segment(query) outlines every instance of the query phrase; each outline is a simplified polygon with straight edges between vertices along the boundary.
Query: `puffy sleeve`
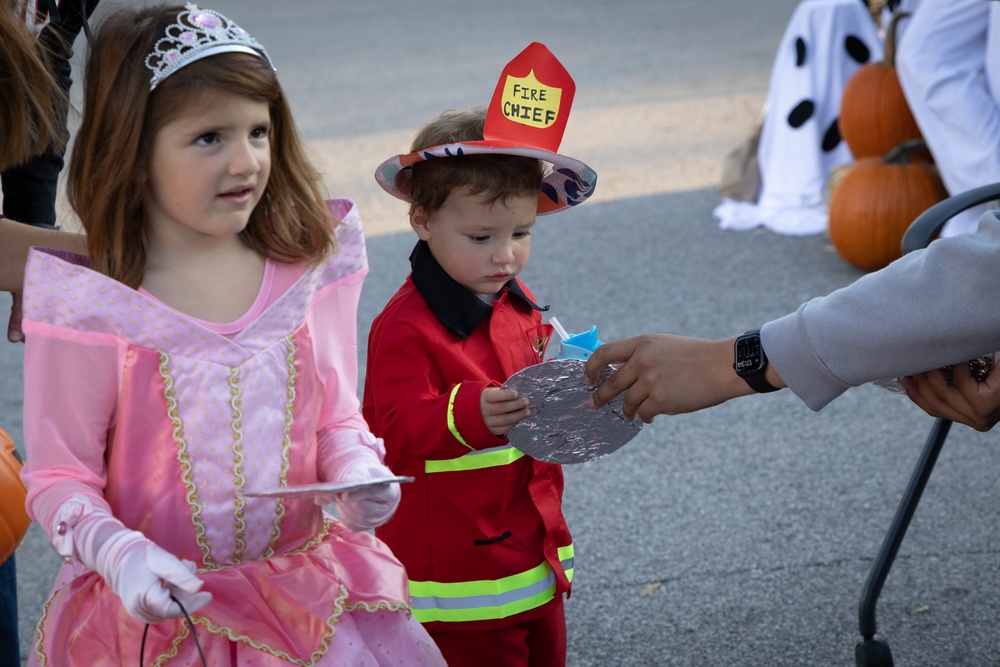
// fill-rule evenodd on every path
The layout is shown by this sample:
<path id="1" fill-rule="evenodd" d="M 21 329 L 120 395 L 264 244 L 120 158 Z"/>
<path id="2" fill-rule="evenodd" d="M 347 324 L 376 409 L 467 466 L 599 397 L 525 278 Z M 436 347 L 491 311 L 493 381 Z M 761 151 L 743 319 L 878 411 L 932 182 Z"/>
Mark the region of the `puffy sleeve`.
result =
<path id="1" fill-rule="evenodd" d="M 113 335 L 80 327 L 69 327 L 63 320 L 67 309 L 79 308 L 81 302 L 66 305 L 67 295 L 47 290 L 44 283 L 56 281 L 54 277 L 47 280 L 39 279 L 35 287 L 27 280 L 25 289 L 24 410 L 23 426 L 26 457 L 22 478 L 28 491 L 26 503 L 29 514 L 52 538 L 55 518 L 61 505 L 75 494 L 88 499 L 95 508 L 110 509 L 102 496 L 106 481 L 105 449 L 109 430 L 113 428 L 126 344 Z M 32 276 L 32 266 L 34 256 L 29 262 L 28 276 Z"/>
<path id="2" fill-rule="evenodd" d="M 369 271 L 360 220 L 353 203 L 348 200 L 335 200 L 330 203 L 331 210 L 337 218 L 343 221 L 337 228 L 338 252 L 323 270 L 323 284 L 317 291 L 306 317 L 313 341 L 316 371 L 324 387 L 322 407 L 319 422 L 319 432 L 344 429 L 368 433 L 369 429 L 361 414 L 358 396 L 358 363 L 357 314 L 363 280 Z"/>

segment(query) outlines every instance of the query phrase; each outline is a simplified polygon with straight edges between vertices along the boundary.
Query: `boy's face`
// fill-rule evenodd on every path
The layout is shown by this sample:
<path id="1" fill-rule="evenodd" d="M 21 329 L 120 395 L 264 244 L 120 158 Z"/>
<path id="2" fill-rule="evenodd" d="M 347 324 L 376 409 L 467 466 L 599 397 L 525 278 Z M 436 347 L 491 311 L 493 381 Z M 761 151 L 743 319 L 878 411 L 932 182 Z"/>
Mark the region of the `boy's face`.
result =
<path id="1" fill-rule="evenodd" d="M 427 242 L 434 257 L 451 277 L 470 291 L 480 294 L 496 294 L 509 281 L 516 277 L 527 264 L 530 252 L 531 232 L 536 219 L 537 196 L 518 196 L 494 205 L 486 205 L 480 197 L 457 191 L 451 194 L 439 210 L 428 216 L 420 205 L 415 205 L 410 215 L 411 225 L 421 239 Z"/>

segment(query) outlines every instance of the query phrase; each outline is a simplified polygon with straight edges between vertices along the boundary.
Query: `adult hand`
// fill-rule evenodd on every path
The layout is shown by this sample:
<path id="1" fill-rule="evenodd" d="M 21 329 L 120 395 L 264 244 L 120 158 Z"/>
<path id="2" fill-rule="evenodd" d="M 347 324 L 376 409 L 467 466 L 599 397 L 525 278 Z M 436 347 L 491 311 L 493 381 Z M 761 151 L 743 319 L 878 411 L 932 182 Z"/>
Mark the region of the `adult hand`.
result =
<path id="1" fill-rule="evenodd" d="M 25 341 L 21 326 L 22 320 L 22 296 L 20 292 L 11 292 L 12 300 L 11 311 L 8 324 L 7 333 L 7 338 L 9 342 L 16 343 Z"/>
<path id="2" fill-rule="evenodd" d="M 931 416 L 946 419 L 967 425 L 978 431 L 987 432 L 1000 421 L 1000 372 L 993 372 L 980 382 L 974 378 L 966 364 L 956 364 L 952 367 L 953 385 L 949 383 L 947 378 L 941 370 L 933 370 L 900 379 L 910 399 Z"/>
<path id="3" fill-rule="evenodd" d="M 655 416 L 662 414 L 673 415 L 695 411 L 716 405 L 735 397 L 752 393 L 749 387 L 732 369 L 734 339 L 716 341 L 662 334 L 647 334 L 606 343 L 598 347 L 587 360 L 585 371 L 588 382 L 596 382 L 602 370 L 609 365 L 616 366 L 616 371 L 596 389 L 591 398 L 592 407 L 599 408 L 624 392 L 623 411 L 626 419 L 634 419 L 636 415 L 646 423 L 652 422 Z"/>
<path id="4" fill-rule="evenodd" d="M 515 390 L 496 387 L 486 387 L 481 394 L 480 406 L 484 421 L 490 432 L 497 436 L 504 436 L 520 421 L 530 415 L 530 400 L 520 397 Z"/>

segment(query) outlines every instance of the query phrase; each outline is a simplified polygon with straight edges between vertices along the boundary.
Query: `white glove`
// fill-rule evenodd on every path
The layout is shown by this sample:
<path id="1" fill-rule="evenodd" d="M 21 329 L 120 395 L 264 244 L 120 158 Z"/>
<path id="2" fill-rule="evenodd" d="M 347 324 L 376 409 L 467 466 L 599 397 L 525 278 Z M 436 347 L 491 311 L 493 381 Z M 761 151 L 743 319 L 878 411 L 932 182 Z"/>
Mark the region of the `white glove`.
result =
<path id="1" fill-rule="evenodd" d="M 158 623 L 169 618 L 183 618 L 185 609 L 189 614 L 203 607 L 213 599 L 209 592 L 199 592 L 204 582 L 195 575 L 195 564 L 189 561 L 181 561 L 138 533 L 140 539 L 132 540 L 128 534 L 112 538 L 110 548 L 117 549 L 116 544 L 123 539 L 128 541 L 121 553 L 114 559 L 117 564 L 104 578 L 120 598 L 125 609 L 130 615 L 146 623 Z M 184 609 L 170 598 L 172 594 L 183 605 Z M 107 543 L 102 549 L 108 548 Z"/>
<path id="2" fill-rule="evenodd" d="M 350 531 L 357 532 L 372 529 L 385 523 L 395 511 L 400 501 L 400 487 L 398 482 L 377 485 L 359 488 L 334 494 L 332 501 L 341 520 Z M 383 465 L 364 464 L 354 468 L 345 475 L 344 482 L 361 481 L 391 477 L 393 473 Z"/>
<path id="3" fill-rule="evenodd" d="M 60 508 L 55 519 L 56 524 L 51 532 L 55 549 L 68 560 L 76 559 L 101 576 L 119 597 L 127 613 L 145 623 L 157 623 L 168 618 L 182 618 L 185 612 L 169 596 L 174 595 L 189 613 L 204 607 L 213 598 L 209 592 L 199 592 L 203 583 L 194 573 L 196 568 L 194 563 L 181 560 L 161 548 L 138 531 L 128 529 L 104 507 L 78 495 L 74 496 Z"/>
<path id="4" fill-rule="evenodd" d="M 318 476 L 321 481 L 339 483 L 386 478 L 394 475 L 383 463 L 384 443 L 369 432 L 349 429 L 331 429 L 320 432 L 317 459 Z M 318 505 L 323 506 L 333 503 L 341 520 L 350 531 L 357 532 L 372 529 L 385 523 L 396 510 L 400 499 L 399 483 L 394 482 L 317 496 L 313 501 Z"/>

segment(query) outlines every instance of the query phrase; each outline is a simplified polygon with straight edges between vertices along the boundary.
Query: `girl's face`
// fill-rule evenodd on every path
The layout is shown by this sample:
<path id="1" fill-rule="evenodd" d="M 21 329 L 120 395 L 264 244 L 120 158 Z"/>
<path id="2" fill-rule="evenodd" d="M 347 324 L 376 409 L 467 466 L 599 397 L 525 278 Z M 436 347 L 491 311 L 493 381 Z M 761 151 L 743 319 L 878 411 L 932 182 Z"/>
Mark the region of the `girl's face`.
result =
<path id="1" fill-rule="evenodd" d="M 199 100 L 165 125 L 155 134 L 145 175 L 144 208 L 151 241 L 155 243 L 185 244 L 227 239 L 241 232 L 247 225 L 252 212 L 262 197 L 270 174 L 270 116 L 268 103 L 221 92 Z"/>
<path id="2" fill-rule="evenodd" d="M 445 271 L 455 280 L 476 294 L 496 294 L 526 266 L 530 253 L 531 231 L 535 222 L 537 207 L 537 196 L 512 197 L 506 202 L 493 205 L 485 204 L 480 197 L 454 191 L 439 210 L 428 216 L 422 207 L 416 205 L 411 215 L 411 225 L 421 239 L 427 242 L 432 254 Z"/>

